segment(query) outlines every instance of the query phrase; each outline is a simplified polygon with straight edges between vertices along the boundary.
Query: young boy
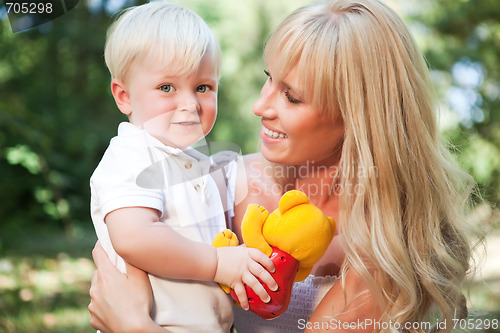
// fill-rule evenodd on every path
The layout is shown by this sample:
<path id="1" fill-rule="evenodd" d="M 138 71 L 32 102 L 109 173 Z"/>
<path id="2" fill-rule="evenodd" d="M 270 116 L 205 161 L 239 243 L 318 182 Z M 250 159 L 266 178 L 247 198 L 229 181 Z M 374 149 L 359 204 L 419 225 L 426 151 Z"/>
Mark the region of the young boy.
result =
<path id="1" fill-rule="evenodd" d="M 203 20 L 189 9 L 162 1 L 157 1 L 126 10 L 109 29 L 105 49 L 105 60 L 112 76 L 111 91 L 119 110 L 128 116 L 129 122 L 119 124 L 117 137 L 113 138 L 101 161 L 91 177 L 91 214 L 98 237 L 107 253 L 121 271 L 126 272 L 126 263 L 136 266 L 149 273 L 154 296 L 152 316 L 157 323 L 173 332 L 229 332 L 233 318 L 231 301 L 215 282 L 226 284 L 235 289 L 243 308 L 249 309 L 244 284 L 250 285 L 265 302 L 270 297 L 258 281 L 257 277 L 273 289 L 278 287 L 264 267 L 273 272 L 274 267 L 270 259 L 258 250 L 241 247 L 215 248 L 209 245 L 217 233 L 225 228 L 224 210 L 216 184 L 210 174 L 210 158 L 190 148 L 213 128 L 217 111 L 217 93 L 221 53 L 218 43 Z"/>

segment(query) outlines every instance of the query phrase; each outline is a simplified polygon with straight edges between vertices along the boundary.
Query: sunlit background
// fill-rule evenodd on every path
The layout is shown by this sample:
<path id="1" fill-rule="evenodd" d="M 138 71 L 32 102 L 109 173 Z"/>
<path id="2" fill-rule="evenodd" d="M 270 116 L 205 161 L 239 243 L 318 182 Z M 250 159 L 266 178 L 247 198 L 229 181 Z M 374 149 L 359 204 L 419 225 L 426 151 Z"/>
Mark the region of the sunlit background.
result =
<path id="1" fill-rule="evenodd" d="M 94 266 L 89 256 L 96 239 L 90 221 L 88 180 L 120 121 L 125 120 L 115 106 L 109 91 L 109 77 L 103 58 L 105 32 L 115 12 L 137 2 L 126 0 L 81 0 L 74 9 L 54 20 L 23 32 L 12 33 L 4 7 L 0 7 L 0 310 L 0 332 L 92 332 L 87 311 L 89 282 Z M 497 208 L 500 200 L 500 0 L 387 0 L 388 4 L 405 18 L 427 60 L 440 102 L 439 119 L 443 140 L 452 150 L 460 164 L 476 178 L 483 198 L 471 217 L 471 221 L 487 233 L 487 254 L 478 256 L 479 271 L 471 280 L 471 318 L 500 318 L 500 214 Z M 290 11 L 309 1 L 289 0 L 174 0 L 198 12 L 207 22 L 223 47 L 223 66 L 219 97 L 219 116 L 209 141 L 236 142 L 245 153 L 256 152 L 259 122 L 250 111 L 265 80 L 261 58 L 265 37 Z M 483 332 L 500 331 L 489 328 Z"/>

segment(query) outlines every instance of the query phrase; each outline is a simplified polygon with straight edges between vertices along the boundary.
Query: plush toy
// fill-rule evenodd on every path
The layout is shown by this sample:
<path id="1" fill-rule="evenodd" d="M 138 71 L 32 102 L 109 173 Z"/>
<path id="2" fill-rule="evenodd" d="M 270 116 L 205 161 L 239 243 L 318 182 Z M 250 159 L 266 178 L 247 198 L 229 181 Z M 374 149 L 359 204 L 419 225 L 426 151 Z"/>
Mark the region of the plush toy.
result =
<path id="1" fill-rule="evenodd" d="M 262 302 L 258 296 L 249 288 L 245 286 L 249 301 L 251 311 L 266 319 L 273 319 L 285 312 L 290 301 L 293 283 L 304 280 L 309 274 L 314 264 L 323 256 L 333 237 L 335 230 L 335 222 L 331 217 L 327 217 L 319 208 L 310 203 L 306 195 L 302 191 L 293 190 L 285 193 L 280 200 L 278 209 L 270 214 L 264 207 L 256 204 L 249 205 L 244 216 L 241 227 L 243 240 L 246 246 L 259 249 L 271 258 L 277 270 L 272 275 L 278 285 L 278 290 L 273 292 L 265 284 L 264 287 L 271 297 L 271 301 L 267 303 Z M 217 235 L 212 244 L 216 247 L 238 245 L 238 239 L 232 231 L 227 229 Z M 229 293 L 229 287 L 221 286 L 225 291 Z M 232 298 L 237 300 L 236 295 L 231 291 Z"/>

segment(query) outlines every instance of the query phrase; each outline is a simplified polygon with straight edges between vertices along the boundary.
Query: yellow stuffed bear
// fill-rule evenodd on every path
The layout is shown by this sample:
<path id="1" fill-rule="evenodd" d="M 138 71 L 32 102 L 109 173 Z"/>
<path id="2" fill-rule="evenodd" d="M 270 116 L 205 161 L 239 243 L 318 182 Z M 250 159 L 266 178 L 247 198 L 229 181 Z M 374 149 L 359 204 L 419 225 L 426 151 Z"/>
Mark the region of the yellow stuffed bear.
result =
<path id="1" fill-rule="evenodd" d="M 333 237 L 335 230 L 335 223 L 333 218 L 327 216 L 317 207 L 309 202 L 308 197 L 301 191 L 293 190 L 285 193 L 280 200 L 278 209 L 270 214 L 264 207 L 256 204 L 248 205 L 241 227 L 243 240 L 247 247 L 257 248 L 270 257 L 274 247 L 292 256 L 298 263 L 298 270 L 294 280 L 296 282 L 301 281 L 307 277 L 315 263 L 323 256 Z M 232 231 L 226 229 L 215 237 L 212 245 L 217 247 L 238 245 L 238 239 Z M 280 314 L 272 313 L 266 319 L 273 318 Z M 226 285 L 221 287 L 229 294 L 229 289 Z"/>

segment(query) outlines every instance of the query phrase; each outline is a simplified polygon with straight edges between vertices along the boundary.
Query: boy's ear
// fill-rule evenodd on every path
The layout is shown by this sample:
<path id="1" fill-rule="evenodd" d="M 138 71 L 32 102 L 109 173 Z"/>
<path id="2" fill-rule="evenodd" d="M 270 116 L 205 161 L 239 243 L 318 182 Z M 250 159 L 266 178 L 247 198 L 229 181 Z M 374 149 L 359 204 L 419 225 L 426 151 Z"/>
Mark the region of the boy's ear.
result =
<path id="1" fill-rule="evenodd" d="M 114 98 L 117 106 L 122 113 L 126 115 L 131 114 L 132 110 L 130 102 L 129 94 L 124 83 L 116 78 L 111 81 L 111 91 Z"/>

